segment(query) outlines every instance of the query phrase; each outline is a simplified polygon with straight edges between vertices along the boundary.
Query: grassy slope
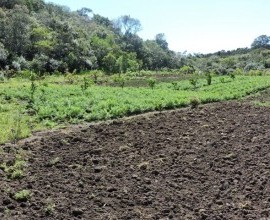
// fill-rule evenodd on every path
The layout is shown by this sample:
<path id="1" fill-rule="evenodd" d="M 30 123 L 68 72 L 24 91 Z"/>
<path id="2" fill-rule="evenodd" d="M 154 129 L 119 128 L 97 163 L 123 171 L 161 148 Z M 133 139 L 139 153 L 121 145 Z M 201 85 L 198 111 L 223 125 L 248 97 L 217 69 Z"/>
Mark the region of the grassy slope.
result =
<path id="1" fill-rule="evenodd" d="M 180 81 L 176 84 L 166 83 L 158 84 L 154 90 L 147 88 L 121 88 L 113 87 L 92 86 L 83 92 L 81 88 L 82 81 L 72 85 L 64 83 L 64 78 L 59 79 L 54 77 L 49 78 L 36 82 L 38 87 L 34 97 L 35 101 L 34 107 L 36 114 L 31 108 L 27 107 L 30 94 L 30 89 L 31 81 L 19 79 L 14 79 L 0 85 L 0 143 L 20 137 L 25 137 L 30 134 L 32 130 L 36 130 L 54 127 L 61 124 L 72 123 L 76 123 L 84 121 L 104 120 L 142 112 L 188 106 L 191 100 L 195 97 L 203 103 L 240 98 L 256 91 L 270 87 L 270 76 L 238 76 L 235 80 L 225 77 L 223 81 L 219 76 L 214 78 L 211 86 L 206 86 L 206 80 L 200 79 L 196 88 L 194 89 L 187 80 Z"/>

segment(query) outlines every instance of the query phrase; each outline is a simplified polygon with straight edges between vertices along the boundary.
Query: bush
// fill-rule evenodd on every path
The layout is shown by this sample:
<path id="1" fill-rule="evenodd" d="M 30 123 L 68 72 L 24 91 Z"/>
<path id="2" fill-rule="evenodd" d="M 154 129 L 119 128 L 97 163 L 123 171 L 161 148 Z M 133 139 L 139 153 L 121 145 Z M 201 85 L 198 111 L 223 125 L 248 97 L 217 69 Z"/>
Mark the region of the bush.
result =
<path id="1" fill-rule="evenodd" d="M 121 86 L 121 88 L 124 88 L 126 80 L 126 78 L 125 77 L 120 75 L 121 76 L 115 76 L 113 79 L 113 81 Z"/>
<path id="2" fill-rule="evenodd" d="M 211 73 L 207 73 L 206 75 L 207 85 L 211 85 L 212 81 L 212 77 Z"/>
<path id="3" fill-rule="evenodd" d="M 195 69 L 193 67 L 187 66 L 186 65 L 180 68 L 180 73 L 185 74 L 194 74 L 195 73 Z"/>
<path id="4" fill-rule="evenodd" d="M 192 77 L 189 81 L 190 83 L 194 88 L 195 90 L 196 87 L 198 82 L 198 78 L 196 76 Z"/>
<path id="5" fill-rule="evenodd" d="M 153 89 L 154 89 L 155 86 L 157 81 L 155 81 L 157 80 L 153 78 L 149 78 L 147 81 L 150 88 Z"/>
<path id="6" fill-rule="evenodd" d="M 190 100 L 191 109 L 192 108 L 197 108 L 200 104 L 201 103 L 198 97 L 192 97 Z"/>

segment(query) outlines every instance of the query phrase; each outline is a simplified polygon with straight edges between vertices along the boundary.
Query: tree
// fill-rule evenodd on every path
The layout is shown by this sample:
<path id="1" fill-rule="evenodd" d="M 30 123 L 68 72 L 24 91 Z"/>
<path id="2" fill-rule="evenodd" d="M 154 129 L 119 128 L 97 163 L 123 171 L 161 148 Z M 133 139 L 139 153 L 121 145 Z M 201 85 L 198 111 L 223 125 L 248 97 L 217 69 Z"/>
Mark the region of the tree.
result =
<path id="1" fill-rule="evenodd" d="M 114 25 L 125 35 L 132 34 L 137 34 L 142 28 L 141 24 L 139 20 L 134 18 L 131 18 L 130 15 L 125 15 L 120 17 L 115 21 Z"/>
<path id="2" fill-rule="evenodd" d="M 185 74 L 191 74 L 195 73 L 195 71 L 194 67 L 185 65 L 184 66 L 180 68 L 180 73 Z"/>
<path id="3" fill-rule="evenodd" d="M 156 35 L 155 38 L 156 43 L 163 49 L 166 50 L 168 49 L 168 44 L 166 40 L 165 34 L 164 33 L 160 33 Z"/>
<path id="4" fill-rule="evenodd" d="M 107 27 L 112 27 L 113 25 L 113 24 L 108 18 L 101 16 L 97 14 L 94 14 L 93 19 L 92 17 L 92 21 L 99 25 L 101 25 Z"/>
<path id="5" fill-rule="evenodd" d="M 270 48 L 270 36 L 264 35 L 260 35 L 262 36 L 257 37 L 253 42 L 251 45 L 252 48 Z"/>
<path id="6" fill-rule="evenodd" d="M 3 68 L 7 60 L 8 54 L 7 50 L 5 49 L 3 44 L 0 42 L 0 69 Z"/>
<path id="7" fill-rule="evenodd" d="M 8 12 L 7 19 L 7 26 L 5 27 L 5 31 L 4 35 L 9 36 L 4 38 L 4 44 L 8 51 L 14 55 L 20 56 L 26 54 L 27 48 L 29 48 L 30 43 L 30 36 L 31 20 L 30 18 L 28 9 L 23 4 L 22 6 L 16 5 L 13 10 Z"/>
<path id="8" fill-rule="evenodd" d="M 78 15 L 79 15 L 85 18 L 89 18 L 89 15 L 93 12 L 92 9 L 84 7 L 79 10 L 77 10 Z"/>
<path id="9" fill-rule="evenodd" d="M 161 48 L 154 40 L 148 40 L 144 42 L 144 66 L 146 69 L 157 70 L 162 68 L 163 67 L 167 67 L 169 61 L 169 57 L 168 53 Z"/>
<path id="10" fill-rule="evenodd" d="M 19 5 L 23 4 L 24 1 L 22 0 L 1 0 L 0 3 L 0 7 L 3 7 L 8 9 L 12 9 L 15 5 Z"/>
<path id="11" fill-rule="evenodd" d="M 117 59 L 117 64 L 119 68 L 119 73 L 126 73 L 128 68 L 128 58 L 126 54 L 125 54 L 121 56 Z"/>
<path id="12" fill-rule="evenodd" d="M 110 74 L 111 73 L 115 73 L 116 69 L 116 63 L 117 61 L 115 57 L 112 53 L 110 53 L 106 55 L 103 59 L 103 67 L 105 72 Z"/>

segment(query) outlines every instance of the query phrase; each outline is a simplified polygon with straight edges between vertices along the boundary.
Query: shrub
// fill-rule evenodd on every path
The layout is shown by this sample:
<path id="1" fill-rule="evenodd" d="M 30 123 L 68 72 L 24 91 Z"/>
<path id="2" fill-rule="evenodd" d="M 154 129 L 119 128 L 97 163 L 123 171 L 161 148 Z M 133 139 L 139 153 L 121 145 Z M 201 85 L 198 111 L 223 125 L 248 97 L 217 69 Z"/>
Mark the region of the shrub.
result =
<path id="1" fill-rule="evenodd" d="M 179 90 L 179 86 L 177 82 L 172 82 L 173 89 L 175 90 Z"/>
<path id="2" fill-rule="evenodd" d="M 120 75 L 121 76 L 115 76 L 113 79 L 114 82 L 119 84 L 121 88 L 124 88 L 126 80 L 126 78 L 125 77 Z"/>
<path id="3" fill-rule="evenodd" d="M 221 77 L 220 80 L 221 83 L 225 83 L 225 78 L 223 77 Z"/>
<path id="4" fill-rule="evenodd" d="M 82 92 L 85 93 L 85 92 L 89 87 L 91 84 L 91 80 L 85 77 L 83 79 L 83 84 L 81 86 Z"/>
<path id="5" fill-rule="evenodd" d="M 211 85 L 212 81 L 212 77 L 211 73 L 207 73 L 206 75 L 207 85 Z"/>
<path id="6" fill-rule="evenodd" d="M 190 83 L 194 88 L 195 89 L 197 85 L 198 81 L 198 78 L 196 77 L 192 77 L 189 81 Z"/>
<path id="7" fill-rule="evenodd" d="M 235 79 L 235 75 L 234 72 L 231 72 L 229 75 L 231 78 L 232 79 L 234 80 Z"/>
<path id="8" fill-rule="evenodd" d="M 153 89 L 154 89 L 154 88 L 156 84 L 156 79 L 152 78 L 149 78 L 147 81 L 150 88 Z"/>
<path id="9" fill-rule="evenodd" d="M 191 74 L 195 73 L 195 69 L 193 67 L 187 66 L 186 65 L 180 68 L 180 73 L 183 74 Z"/>
<path id="10" fill-rule="evenodd" d="M 197 108 L 201 102 L 200 101 L 198 97 L 192 97 L 190 100 L 191 109 L 192 108 Z"/>

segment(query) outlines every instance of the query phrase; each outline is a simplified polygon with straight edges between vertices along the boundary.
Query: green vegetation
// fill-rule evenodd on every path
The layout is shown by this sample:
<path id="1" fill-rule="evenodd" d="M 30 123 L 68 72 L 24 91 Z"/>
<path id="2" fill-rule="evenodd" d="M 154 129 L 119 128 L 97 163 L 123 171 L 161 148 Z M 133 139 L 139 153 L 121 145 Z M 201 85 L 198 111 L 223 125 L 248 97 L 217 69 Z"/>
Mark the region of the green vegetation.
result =
<path id="1" fill-rule="evenodd" d="M 270 75 L 258 76 L 249 76 L 239 75 L 233 79 L 229 76 L 213 76 L 211 79 L 211 86 L 207 83 L 204 76 L 196 76 L 196 90 L 189 80 L 182 80 L 171 83 L 155 83 L 155 89 L 147 86 L 147 79 L 143 79 L 146 81 L 146 87 L 115 87 L 91 85 L 91 88 L 84 84 L 93 76 L 91 74 L 76 75 L 77 79 L 72 85 L 63 77 L 50 76 L 44 79 L 37 79 L 35 82 L 35 91 L 33 95 L 32 90 L 32 80 L 17 78 L 9 80 L 1 85 L 0 90 L 1 109 L 0 114 L 1 126 L 0 131 L 1 143 L 5 142 L 9 140 L 13 140 L 12 135 L 14 130 L 20 130 L 16 138 L 20 138 L 28 136 L 33 130 L 37 130 L 61 126 L 71 123 L 78 123 L 84 121 L 90 122 L 91 121 L 111 119 L 144 112 L 158 110 L 189 106 L 195 103 L 207 103 L 232 99 L 237 99 L 260 90 L 270 87 Z M 30 107 L 29 100 L 35 100 Z M 16 117 L 20 111 L 20 118 Z M 81 89 L 83 84 L 86 89 Z"/>
<path id="2" fill-rule="evenodd" d="M 43 75 L 47 73 L 79 73 L 86 70 L 102 70 L 107 74 L 132 72 L 136 72 L 142 69 L 149 70 L 154 70 L 164 68 L 178 69 L 181 64 L 178 54 L 170 50 L 164 34 L 160 33 L 152 37 L 155 39 L 145 41 L 137 35 L 142 28 L 140 21 L 127 15 L 124 15 L 112 20 L 95 13 L 90 8 L 83 8 L 77 11 L 70 11 L 69 7 L 56 5 L 52 3 L 46 3 L 42 0 L 6 0 L 0 2 L 0 81 L 4 81 L 6 77 L 12 77 L 23 70 L 31 70 L 39 75 Z"/>
<path id="3" fill-rule="evenodd" d="M 25 157 L 26 157 L 24 152 L 23 151 L 19 151 L 15 156 L 15 160 L 11 163 L 5 163 L 0 164 L 0 169 L 2 169 L 5 173 L 7 178 L 14 180 L 23 178 L 24 174 L 24 170 L 26 166 L 26 164 Z"/>
<path id="4" fill-rule="evenodd" d="M 0 2 L 0 83 L 8 78 L 19 75 L 23 70 L 31 70 L 40 76 L 49 74 L 79 73 L 90 70 L 101 70 L 108 75 L 119 73 L 123 74 L 131 72 L 138 74 L 142 71 L 152 70 L 156 71 L 160 70 L 171 71 L 176 70 L 183 74 L 193 74 L 197 72 L 211 72 L 222 75 L 226 75 L 241 69 L 245 72 L 252 70 L 262 70 L 270 68 L 270 37 L 265 35 L 258 36 L 251 44 L 251 48 L 241 48 L 230 51 L 221 51 L 211 54 L 194 54 L 178 53 L 170 50 L 164 33 L 159 33 L 150 40 L 144 40 L 138 36 L 138 32 L 142 29 L 142 25 L 138 19 L 125 15 L 112 20 L 95 13 L 90 8 L 83 8 L 77 11 L 70 11 L 69 7 L 56 5 L 52 3 L 46 3 L 42 0 L 6 0 Z M 95 84 L 98 78 L 98 72 L 95 73 Z"/>
<path id="5" fill-rule="evenodd" d="M 264 102 L 257 101 L 252 102 L 256 105 L 266 107 L 270 107 L 270 101 L 262 101 Z"/>
<path id="6" fill-rule="evenodd" d="M 31 191 L 29 190 L 22 190 L 20 191 L 15 193 L 14 198 L 16 200 L 20 202 L 24 202 L 30 199 L 31 195 Z"/>
<path id="7" fill-rule="evenodd" d="M 44 210 L 46 214 L 46 215 L 50 215 L 53 214 L 54 210 L 55 212 L 55 206 L 56 206 L 52 199 L 50 199 L 50 198 L 46 200 Z"/>
<path id="8" fill-rule="evenodd" d="M 0 2 L 0 143 L 10 141 L 16 144 L 18 139 L 26 137 L 33 131 L 86 121 L 105 120 L 143 112 L 189 106 L 196 107 L 200 104 L 231 99 L 236 99 L 270 86 L 269 78 L 270 58 L 270 37 L 265 35 L 260 36 L 255 39 L 250 48 L 242 48 L 230 51 L 221 51 L 211 54 L 194 54 L 178 53 L 170 50 L 164 34 L 159 32 L 152 40 L 143 40 L 137 34 L 142 28 L 140 21 L 125 14 L 113 20 L 94 13 L 90 8 L 83 8 L 74 12 L 66 7 L 44 2 L 43 0 L 6 0 Z M 20 178 L 23 174 L 23 170 L 19 169 L 10 174 L 10 178 Z"/>

